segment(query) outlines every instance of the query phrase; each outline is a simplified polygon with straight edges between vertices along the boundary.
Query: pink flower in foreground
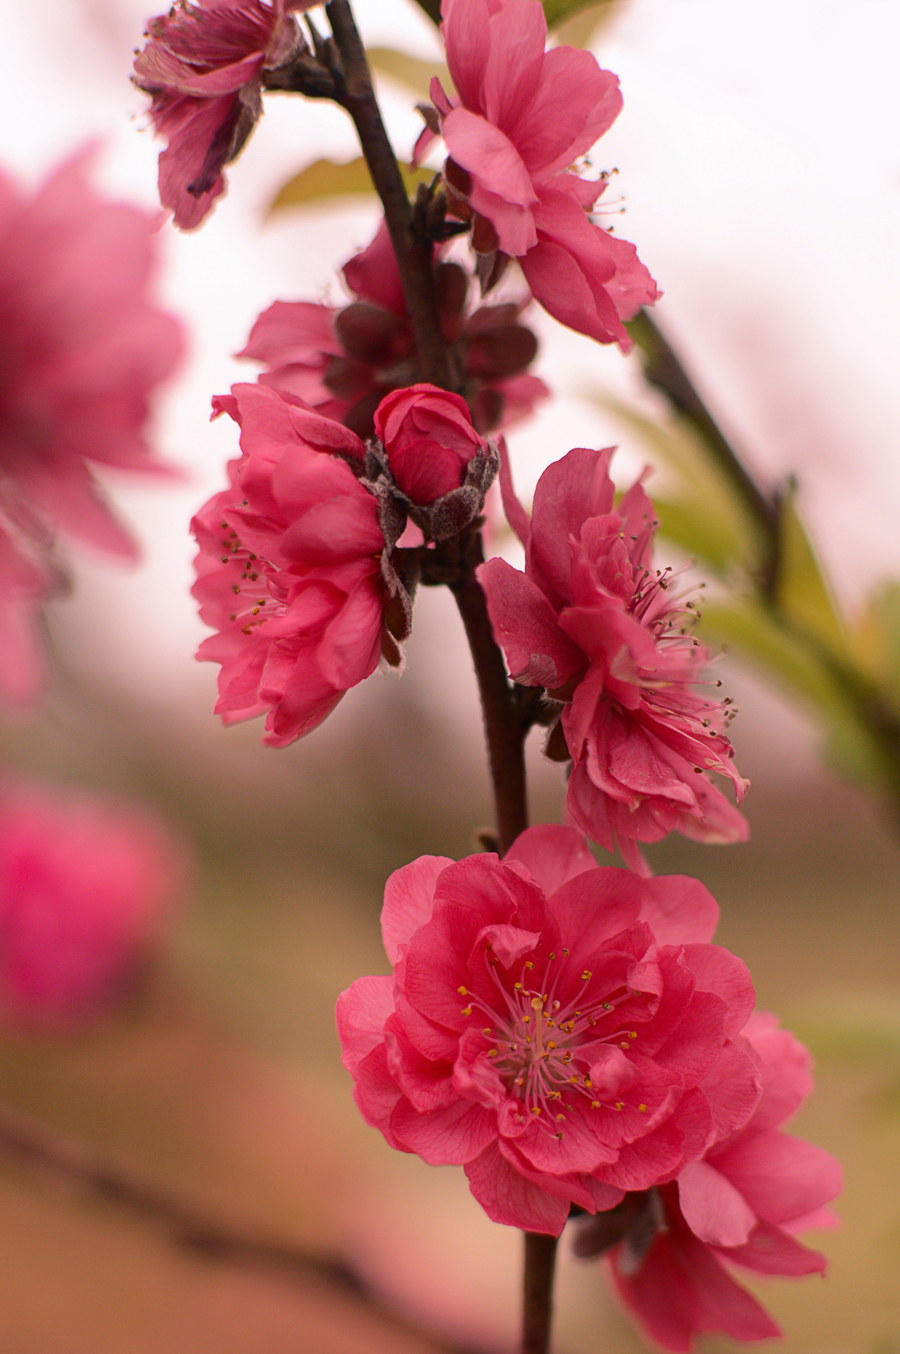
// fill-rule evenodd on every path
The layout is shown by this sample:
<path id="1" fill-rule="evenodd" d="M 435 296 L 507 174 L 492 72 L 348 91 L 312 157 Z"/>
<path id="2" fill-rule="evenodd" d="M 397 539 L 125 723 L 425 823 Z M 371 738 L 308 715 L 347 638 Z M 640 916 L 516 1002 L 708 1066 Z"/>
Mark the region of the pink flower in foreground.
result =
<path id="1" fill-rule="evenodd" d="M 375 433 L 384 445 L 393 479 L 413 503 L 427 505 L 463 485 L 470 462 L 477 456 L 484 458 L 488 450 L 486 442 L 474 429 L 468 406 L 462 397 L 425 383 L 393 392 L 381 401 L 374 415 Z"/>
<path id="2" fill-rule="evenodd" d="M 445 169 L 452 212 L 473 221 L 473 247 L 482 255 L 500 254 L 517 257 L 534 296 L 558 321 L 603 343 L 630 345 L 622 322 L 661 294 L 631 245 L 595 225 L 587 213 L 606 188 L 606 178 L 588 182 L 568 170 L 611 126 L 623 106 L 616 76 L 600 68 L 591 53 L 562 45 L 546 52 L 547 24 L 540 0 L 443 0 L 443 31 L 449 69 L 459 97 L 448 97 L 437 78 L 431 84 L 430 130 L 439 130 L 450 154 Z M 420 146 L 431 137 L 427 129 Z"/>
<path id="3" fill-rule="evenodd" d="M 61 799 L 34 785 L 13 789 L 0 786 L 0 1010 L 5 1021 L 21 1027 L 54 1028 L 77 1026 L 110 1006 L 136 974 L 140 962 L 161 939 L 172 918 L 174 903 L 185 882 L 186 854 L 156 819 L 144 813 L 111 805 L 93 794 Z"/>
<path id="4" fill-rule="evenodd" d="M 364 487 L 347 462 L 355 461 L 361 473 L 365 447 L 352 431 L 320 415 L 295 398 L 264 386 L 238 385 L 216 404 L 240 425 L 243 457 L 229 465 L 230 488 L 210 499 L 191 523 L 200 547 L 194 589 L 204 621 L 219 632 L 202 642 L 197 657 L 222 664 L 216 710 L 228 724 L 268 711 L 266 743 L 284 746 L 319 725 L 348 689 L 372 673 L 382 653 L 395 666 L 400 660 L 395 638 L 406 638 L 409 600 L 389 566 L 378 499 Z"/>
<path id="5" fill-rule="evenodd" d="M 414 344 L 394 253 L 383 222 L 371 244 L 352 258 L 342 269 L 347 286 L 357 299 L 343 308 L 304 302 L 276 302 L 258 318 L 242 356 L 268 365 L 259 381 L 296 394 L 324 414 L 345 424 L 364 438 L 373 436 L 373 412 L 385 393 L 412 385 L 416 379 Z M 525 372 L 537 354 L 537 339 L 520 321 L 522 305 L 507 303 L 468 310 L 469 276 L 457 263 L 438 262 L 434 273 L 444 336 L 462 373 L 465 393 L 477 429 L 483 434 L 525 417 L 548 392 L 542 380 Z"/>
<path id="6" fill-rule="evenodd" d="M 527 545 L 524 574 L 497 558 L 478 569 L 494 631 L 516 682 L 544 687 L 552 698 L 565 702 L 560 720 L 566 748 L 555 754 L 573 758 L 566 805 L 575 823 L 609 851 L 616 846 L 632 867 L 643 868 L 637 842 L 655 842 L 674 829 L 697 840 L 727 842 L 746 838 L 745 819 L 706 778 L 709 770 L 731 778 L 739 799 L 747 786 L 732 767 L 732 749 L 724 731 L 728 716 L 725 703 L 695 689 L 710 655 L 686 630 L 693 610 L 670 594 L 671 572 L 652 569 L 652 544 L 658 524 L 642 484 L 634 484 L 616 509 L 608 470 L 613 448 L 600 451 L 578 448 L 550 466 L 537 484 L 530 527 L 519 505 L 507 503 Z"/>
<path id="7" fill-rule="evenodd" d="M 0 172 L 0 626 L 0 686 L 7 695 L 25 701 L 36 695 L 43 667 L 33 632 L 38 601 L 54 590 L 56 572 L 50 558 L 57 532 L 118 556 L 137 557 L 135 543 L 108 507 L 91 471 L 91 463 L 158 475 L 167 471 L 150 457 L 144 435 L 151 393 L 173 370 L 182 347 L 181 325 L 150 302 L 149 285 L 156 255 L 150 216 L 129 206 L 104 200 L 91 188 L 86 175 L 92 152 L 88 149 L 64 164 L 31 196 Z"/>
<path id="8" fill-rule="evenodd" d="M 247 0 L 234 6 L 219 0 L 199 0 L 198 5 L 182 0 L 165 15 L 150 20 L 146 34 L 147 44 L 134 63 L 135 83 L 152 97 L 151 114 L 157 134 L 167 136 L 168 144 L 159 161 L 159 191 L 162 204 L 173 210 L 176 225 L 191 229 L 200 224 L 226 186 L 221 170 L 237 156 L 262 113 L 262 73 L 288 62 L 301 40 L 292 12 L 308 8 L 317 0 Z"/>
<path id="9" fill-rule="evenodd" d="M 746 1124 L 760 1095 L 759 1079 L 750 1054 L 730 1044 L 752 1010 L 753 989 L 744 964 L 710 941 L 718 908 L 700 882 L 675 876 L 644 880 L 632 872 L 598 867 L 575 830 L 546 824 L 523 832 L 503 861 L 488 853 L 458 862 L 426 856 L 393 874 L 386 889 L 381 926 L 393 976 L 361 978 L 339 997 L 337 1015 L 345 1065 L 354 1077 L 356 1104 L 393 1147 L 418 1154 L 429 1164 L 464 1164 L 473 1193 L 494 1221 L 558 1235 L 573 1203 L 590 1212 L 616 1206 L 626 1193 L 667 1181 L 718 1138 Z"/>
<path id="10" fill-rule="evenodd" d="M 737 1044 L 747 1044 L 759 1066 L 764 1091 L 751 1119 L 740 1130 L 723 1135 L 700 1159 L 684 1168 L 676 1180 L 650 1195 L 633 1196 L 618 1232 L 625 1237 L 607 1251 L 618 1293 L 654 1339 L 670 1350 L 687 1352 L 699 1334 L 718 1330 L 737 1340 L 750 1341 L 781 1335 L 781 1330 L 755 1299 L 735 1282 L 723 1261 L 761 1274 L 795 1276 L 825 1271 L 825 1256 L 800 1244 L 793 1234 L 808 1227 L 830 1225 L 833 1220 L 826 1206 L 841 1190 L 840 1166 L 830 1154 L 811 1144 L 783 1133 L 781 1127 L 811 1091 L 810 1058 L 805 1048 L 768 1013 L 758 1011 L 749 1019 Z M 613 1214 L 586 1223 L 575 1244 L 583 1256 L 608 1248 Z"/>

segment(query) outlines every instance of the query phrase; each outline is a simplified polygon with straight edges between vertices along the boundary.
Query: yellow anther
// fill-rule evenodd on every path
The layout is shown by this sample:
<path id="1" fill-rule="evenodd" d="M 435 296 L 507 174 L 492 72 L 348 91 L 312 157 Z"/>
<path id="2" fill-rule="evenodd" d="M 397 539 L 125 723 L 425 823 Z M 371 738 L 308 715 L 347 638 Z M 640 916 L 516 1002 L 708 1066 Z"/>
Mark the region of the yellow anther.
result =
<path id="1" fill-rule="evenodd" d="M 522 1023 L 527 1024 L 531 1022 L 531 1016 L 524 1016 L 522 1019 Z"/>
<path id="2" fill-rule="evenodd" d="M 462 1008 L 461 1014 L 467 1017 L 473 1015 L 473 1009 L 471 1005 L 467 1005 L 466 1007 Z"/>
<path id="3" fill-rule="evenodd" d="M 529 970 L 534 970 L 534 965 L 533 961 L 525 961 L 525 968 Z"/>
<path id="4" fill-rule="evenodd" d="M 534 1106 L 531 1110 L 532 1115 L 539 1116 L 541 1113 L 541 1106 Z"/>
<path id="5" fill-rule="evenodd" d="M 562 1100 L 561 1092 L 557 1091 L 552 1091 L 548 1093 L 550 1099 Z"/>
<path id="6" fill-rule="evenodd" d="M 498 1049 L 490 1049 L 487 1056 L 492 1059 L 496 1058 L 498 1055 Z"/>
<path id="7" fill-rule="evenodd" d="M 568 1078 L 570 1084 L 577 1084 L 579 1080 L 578 1074 L 574 1074 Z"/>
<path id="8" fill-rule="evenodd" d="M 543 1001 L 541 997 L 532 997 L 530 1004 L 533 1010 L 537 1011 L 542 1009 L 543 1005 Z"/>
<path id="9" fill-rule="evenodd" d="M 568 956 L 570 952 L 571 951 L 567 948 L 563 948 L 562 952 L 564 956 Z"/>
<path id="10" fill-rule="evenodd" d="M 582 981 L 587 981 L 593 977 L 592 971 L 586 969 L 582 973 L 581 977 Z"/>
<path id="11" fill-rule="evenodd" d="M 648 1106 L 645 1104 L 639 1104 L 637 1108 L 640 1113 L 644 1113 L 647 1112 Z"/>
<path id="12" fill-rule="evenodd" d="M 616 1102 L 615 1107 L 616 1111 L 621 1111 L 624 1107 L 624 1102 Z"/>
<path id="13" fill-rule="evenodd" d="M 619 1047 L 626 1051 L 630 1048 L 630 1044 L 627 1042 L 622 1042 Z"/>
<path id="14" fill-rule="evenodd" d="M 594 1099 L 591 1103 L 591 1107 L 594 1109 L 600 1108 L 600 1102 Z"/>
<path id="15" fill-rule="evenodd" d="M 565 1121 L 566 1117 L 565 1113 L 560 1113 L 555 1116 L 557 1122 L 561 1121 Z"/>
<path id="16" fill-rule="evenodd" d="M 486 1036 L 490 1036 L 493 1032 L 492 1027 L 485 1027 L 483 1030 L 483 1034 Z"/>
<path id="17" fill-rule="evenodd" d="M 637 1038 L 637 1031 L 628 1031 L 628 1037 L 633 1040 Z"/>
<path id="18" fill-rule="evenodd" d="M 519 991 L 523 990 L 523 984 L 518 981 L 514 983 L 514 990 Z"/>
<path id="19" fill-rule="evenodd" d="M 550 1040 L 547 1045 L 548 1050 L 552 1050 L 556 1049 L 557 1045 L 556 1041 Z M 551 1022 L 547 1022 L 548 1024 Z"/>
<path id="20" fill-rule="evenodd" d="M 464 985 L 460 985 L 457 990 L 459 995 L 463 995 L 464 996 L 468 995 L 468 989 Z"/>

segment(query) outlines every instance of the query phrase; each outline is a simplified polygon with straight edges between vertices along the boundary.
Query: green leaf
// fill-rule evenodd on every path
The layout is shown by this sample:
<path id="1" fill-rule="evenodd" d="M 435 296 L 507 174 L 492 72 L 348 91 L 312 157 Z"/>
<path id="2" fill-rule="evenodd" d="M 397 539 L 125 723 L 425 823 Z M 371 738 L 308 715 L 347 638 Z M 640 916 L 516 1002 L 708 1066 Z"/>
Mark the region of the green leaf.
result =
<path id="1" fill-rule="evenodd" d="M 664 424 L 653 421 L 639 411 L 611 398 L 594 396 L 594 402 L 611 414 L 660 467 L 671 472 L 674 481 L 658 495 L 651 480 L 648 490 L 659 513 L 662 533 L 671 541 L 721 575 L 731 575 L 736 565 L 749 570 L 755 562 L 762 544 L 758 525 L 728 478 L 687 420 L 672 415 Z"/>
<path id="2" fill-rule="evenodd" d="M 436 75 L 440 80 L 445 90 L 448 94 L 454 91 L 448 68 L 445 63 L 421 59 L 391 48 L 383 47 L 371 47 L 366 50 L 370 66 L 380 73 L 404 84 L 425 98 L 430 97 L 430 82 Z"/>
<path id="3" fill-rule="evenodd" d="M 782 501 L 779 524 L 779 568 L 777 584 L 777 602 L 789 619 L 841 656 L 847 654 L 847 635 L 831 592 L 802 522 L 795 509 L 792 495 Z"/>
<path id="4" fill-rule="evenodd" d="M 900 583 L 891 581 L 882 585 L 869 600 L 865 614 L 853 636 L 853 647 L 859 658 L 875 675 L 896 708 L 900 711 Z"/>
<path id="5" fill-rule="evenodd" d="M 374 193 L 374 188 L 364 159 L 359 157 L 343 164 L 327 159 L 316 160 L 283 185 L 269 206 L 267 216 L 290 207 L 309 206 L 328 198 L 349 195 Z M 408 192 L 413 193 L 419 183 L 429 183 L 434 177 L 434 171 L 423 168 L 411 169 L 401 163 L 400 169 Z"/>
<path id="6" fill-rule="evenodd" d="M 554 29 L 554 35 L 560 44 L 578 47 L 588 47 L 600 28 L 606 26 L 621 9 L 621 0 L 587 0 L 574 4 L 566 4 L 566 0 L 543 0 L 549 28 Z M 561 18 L 551 18 L 551 11 L 566 9 L 570 11 Z"/>

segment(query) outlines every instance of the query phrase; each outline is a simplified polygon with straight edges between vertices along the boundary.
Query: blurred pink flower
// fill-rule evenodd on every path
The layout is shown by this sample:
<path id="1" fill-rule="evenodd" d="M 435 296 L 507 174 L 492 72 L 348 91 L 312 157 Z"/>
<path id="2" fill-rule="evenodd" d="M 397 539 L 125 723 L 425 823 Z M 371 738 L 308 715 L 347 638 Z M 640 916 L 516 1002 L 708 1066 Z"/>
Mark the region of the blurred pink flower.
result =
<path id="1" fill-rule="evenodd" d="M 311 7 L 318 0 L 248 0 L 233 6 L 222 0 L 199 0 L 198 5 L 181 0 L 167 14 L 148 21 L 146 46 L 134 62 L 135 83 L 152 97 L 151 114 L 156 132 L 169 138 L 159 162 L 159 192 L 162 205 L 173 210 L 176 225 L 188 229 L 198 226 L 226 187 L 221 168 L 236 158 L 262 113 L 262 72 L 286 63 L 298 47 L 301 37 L 291 13 Z"/>
<path id="2" fill-rule="evenodd" d="M 619 1223 L 622 1240 L 609 1247 L 613 1214 L 586 1222 L 576 1240 L 576 1251 L 584 1256 L 606 1249 L 618 1292 L 652 1337 L 671 1351 L 688 1351 L 699 1334 L 720 1331 L 736 1340 L 751 1341 L 781 1335 L 781 1330 L 756 1300 L 735 1282 L 722 1260 L 765 1275 L 797 1276 L 825 1271 L 825 1256 L 800 1244 L 793 1234 L 808 1227 L 832 1225 L 834 1219 L 826 1206 L 841 1190 L 840 1166 L 830 1154 L 812 1144 L 785 1134 L 780 1128 L 812 1090 L 807 1050 L 767 1012 L 754 1013 L 735 1044 L 747 1046 L 756 1060 L 762 1080 L 762 1097 L 748 1122 L 737 1131 L 724 1133 L 701 1159 L 686 1166 L 676 1180 L 649 1197 L 634 1197 Z"/>
<path id="3" fill-rule="evenodd" d="M 622 106 L 616 75 L 601 69 L 591 53 L 561 45 L 546 53 L 547 24 L 540 0 L 444 0 L 442 27 L 449 69 L 459 97 L 448 97 L 437 78 L 431 84 L 432 112 L 419 151 L 439 127 L 450 157 L 445 168 L 451 212 L 473 222 L 472 245 L 480 255 L 517 256 L 534 297 L 562 323 L 601 342 L 631 346 L 622 322 L 661 295 L 633 247 L 592 222 L 587 213 L 606 189 L 606 177 L 590 182 L 567 170 L 610 128 Z"/>
<path id="4" fill-rule="evenodd" d="M 521 508 L 507 495 L 508 512 L 525 537 L 526 561 L 524 574 L 497 557 L 478 569 L 497 642 L 502 646 L 513 678 L 524 685 L 543 686 L 551 697 L 564 702 L 560 723 L 566 746 L 551 750 L 554 756 L 573 758 L 566 807 L 579 827 L 608 850 L 617 846 L 629 865 L 644 869 L 637 843 L 657 841 L 674 829 L 699 841 L 742 841 L 748 832 L 744 818 L 706 778 L 711 769 L 731 779 L 740 800 L 748 784 L 734 771 L 732 749 L 724 731 L 728 713 L 724 702 L 695 690 L 710 655 L 688 632 L 693 605 L 671 594 L 672 572 L 652 569 L 652 543 L 658 525 L 649 499 L 638 481 L 615 508 L 614 489 L 608 470 L 613 448 L 597 451 L 579 447 L 551 465 L 538 480 L 530 526 Z"/>
<path id="5" fill-rule="evenodd" d="M 400 488 L 414 503 L 427 505 L 462 485 L 470 462 L 476 456 L 484 456 L 488 446 L 475 430 L 467 404 L 462 397 L 425 383 L 392 392 L 383 399 L 376 410 L 374 420 L 375 432 L 384 445 L 392 475 Z"/>
<path id="6" fill-rule="evenodd" d="M 222 663 L 216 709 L 227 724 L 268 711 L 266 743 L 284 747 L 322 722 L 349 688 L 373 673 L 382 652 L 390 663 L 400 664 L 395 638 L 406 638 L 408 600 L 389 566 L 379 501 L 359 480 L 348 462 L 363 470 L 364 446 L 355 433 L 317 413 L 297 398 L 265 386 L 241 384 L 215 404 L 240 424 L 243 457 L 229 464 L 230 488 L 210 499 L 191 523 L 201 549 L 196 558 L 197 581 L 193 587 L 204 621 L 219 632 L 201 643 L 198 658 Z"/>
<path id="7" fill-rule="evenodd" d="M 86 793 L 63 799 L 38 785 L 0 785 L 0 1011 L 5 1022 L 21 1028 L 44 1029 L 73 1028 L 100 1014 L 122 995 L 152 948 L 161 941 L 173 917 L 178 894 L 186 883 L 187 853 L 154 817 Z"/>
<path id="8" fill-rule="evenodd" d="M 291 392 L 366 438 L 373 436 L 373 410 L 387 392 L 414 384 L 416 377 L 414 344 L 395 257 L 384 222 L 371 243 L 343 266 L 345 283 L 357 299 L 343 308 L 305 302 L 275 302 L 258 319 L 240 356 L 260 361 L 269 367 L 259 380 Z M 482 434 L 522 419 L 550 392 L 541 380 L 525 371 L 538 353 L 534 333 L 519 321 L 523 306 L 512 302 L 468 310 L 469 277 L 458 263 L 436 263 L 436 288 L 444 335 L 459 365 L 475 425 Z"/>
<path id="9" fill-rule="evenodd" d="M 133 559 L 138 554 L 133 540 L 108 507 L 90 469 L 90 462 L 157 475 L 170 472 L 150 457 L 144 435 L 152 390 L 173 371 L 182 347 L 181 325 L 149 302 L 149 283 L 156 258 L 151 217 L 129 206 L 104 200 L 91 188 L 86 173 L 93 151 L 88 148 L 63 165 L 31 196 L 0 172 L 0 586 L 4 595 L 0 610 L 0 687 L 7 696 L 25 701 L 35 696 L 42 668 L 33 633 L 36 606 L 54 588 L 53 543 L 57 531 L 98 549 Z"/>
<path id="10" fill-rule="evenodd" d="M 675 876 L 644 880 L 632 872 L 598 867 L 575 830 L 548 824 L 525 831 L 503 861 L 489 853 L 455 863 L 443 857 L 423 857 L 393 874 L 386 889 L 381 928 L 394 976 L 361 978 L 339 997 L 337 1015 L 345 1065 L 354 1077 L 356 1102 L 368 1123 L 380 1129 L 392 1147 L 419 1154 L 428 1164 L 464 1164 L 473 1193 L 494 1221 L 558 1235 L 573 1203 L 590 1212 L 615 1206 L 630 1192 L 668 1180 L 719 1136 L 745 1124 L 760 1097 L 759 1080 L 749 1054 L 736 1049 L 729 1055 L 729 1094 L 701 1086 L 753 1009 L 753 988 L 743 963 L 709 942 L 719 911 L 699 881 Z"/>

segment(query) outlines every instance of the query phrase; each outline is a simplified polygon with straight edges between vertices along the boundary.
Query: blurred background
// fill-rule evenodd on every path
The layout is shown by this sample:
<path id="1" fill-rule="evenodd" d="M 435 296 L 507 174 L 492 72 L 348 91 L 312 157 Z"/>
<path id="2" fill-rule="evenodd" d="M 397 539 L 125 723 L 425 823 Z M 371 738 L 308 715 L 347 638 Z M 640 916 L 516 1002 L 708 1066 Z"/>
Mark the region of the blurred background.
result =
<path id="1" fill-rule="evenodd" d="M 353 692 L 313 737 L 283 752 L 262 748 L 260 722 L 224 730 L 212 713 L 216 671 L 191 657 L 202 633 L 191 599 L 189 516 L 218 487 L 236 444 L 231 423 L 208 424 L 209 397 L 256 370 L 233 360 L 257 314 L 274 299 L 340 299 L 334 272 L 375 230 L 375 200 L 359 196 L 270 217 L 267 208 L 286 179 L 321 155 L 350 160 L 357 152 L 348 119 L 329 106 L 274 96 L 213 217 L 191 237 L 162 225 L 159 296 L 189 324 L 191 356 L 157 407 L 156 448 L 188 473 L 178 487 L 106 481 L 143 543 L 146 562 L 134 573 L 79 555 L 73 595 L 49 609 L 54 676 L 37 712 L 3 717 L 0 739 L 4 766 L 156 807 L 195 847 L 200 865 L 192 904 L 172 943 L 122 1012 L 77 1036 L 0 1040 L 0 1100 L 133 1166 L 229 1224 L 326 1255 L 341 1254 L 421 1336 L 404 1331 L 334 1284 L 182 1250 L 122 1209 L 0 1157 L 0 1346 L 6 1354 L 204 1354 L 435 1350 L 435 1341 L 508 1350 L 517 1324 L 519 1236 L 487 1222 L 461 1174 L 392 1152 L 356 1114 L 333 1027 L 334 998 L 359 974 L 387 971 L 377 924 L 385 876 L 420 853 L 467 854 L 491 815 L 475 689 L 450 598 L 436 591 L 420 595 L 405 676 L 378 675 Z M 618 0 L 597 32 L 593 49 L 622 79 L 626 111 L 594 156 L 628 211 L 616 229 L 635 243 L 666 294 L 656 311 L 723 425 L 764 484 L 797 474 L 802 511 L 843 606 L 852 616 L 878 581 L 900 573 L 897 544 L 900 311 L 900 90 L 894 74 L 900 14 L 894 2 Z M 897 833 L 875 800 L 830 774 L 820 758 L 817 720 L 729 656 L 718 671 L 742 708 L 732 730 L 740 770 L 752 779 L 750 843 L 726 850 L 670 840 L 651 853 L 656 870 L 698 875 L 722 904 L 720 940 L 749 962 L 761 1000 L 813 1047 L 819 1090 L 795 1127 L 845 1161 L 841 1231 L 811 1240 L 832 1257 L 828 1278 L 766 1284 L 763 1299 L 786 1329 L 785 1354 L 900 1354 L 900 948 Z M 40 16 L 2 0 L 2 164 L 30 183 L 89 138 L 103 139 L 98 181 L 106 191 L 154 209 L 157 154 L 140 95 L 127 80 L 147 14 L 142 0 L 44 0 Z M 518 486 L 526 498 L 543 466 L 573 445 L 622 443 L 617 468 L 626 483 L 647 452 L 596 397 L 658 411 L 633 360 L 597 347 L 534 313 L 543 348 L 536 368 L 556 398 L 510 439 Z M 564 1257 L 558 1297 L 560 1352 L 638 1351 L 643 1344 L 609 1300 L 598 1266 Z M 438 59 L 437 34 L 411 0 L 356 0 L 365 40 Z M 559 820 L 564 794 L 559 769 L 541 762 L 538 732 L 530 752 L 533 820 Z M 398 154 L 407 154 L 421 124 L 409 89 L 384 79 L 383 100 Z"/>

